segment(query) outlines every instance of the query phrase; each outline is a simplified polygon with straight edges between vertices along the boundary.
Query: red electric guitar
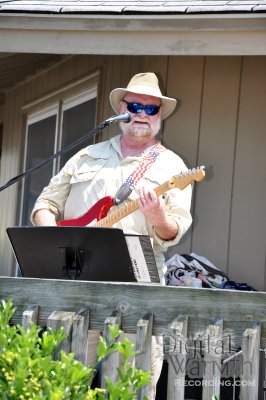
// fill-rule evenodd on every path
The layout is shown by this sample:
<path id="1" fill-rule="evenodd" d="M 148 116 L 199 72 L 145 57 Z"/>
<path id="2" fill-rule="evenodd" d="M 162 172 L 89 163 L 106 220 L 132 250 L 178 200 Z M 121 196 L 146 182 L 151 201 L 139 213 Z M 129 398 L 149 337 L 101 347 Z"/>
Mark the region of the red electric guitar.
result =
<path id="1" fill-rule="evenodd" d="M 59 226 L 85 226 L 93 222 L 91 226 L 98 227 L 110 227 L 121 219 L 137 210 L 138 208 L 138 200 L 131 201 L 121 208 L 114 207 L 113 197 L 107 196 L 99 200 L 95 205 L 94 205 L 82 216 L 78 218 L 60 221 L 56 224 Z M 182 190 L 194 181 L 200 182 L 204 179 L 205 175 L 204 167 L 199 167 L 173 177 L 169 180 L 158 186 L 154 189 L 157 196 L 159 196 L 169 190 L 175 188 Z M 115 209 L 108 215 L 107 214 L 112 207 Z"/>

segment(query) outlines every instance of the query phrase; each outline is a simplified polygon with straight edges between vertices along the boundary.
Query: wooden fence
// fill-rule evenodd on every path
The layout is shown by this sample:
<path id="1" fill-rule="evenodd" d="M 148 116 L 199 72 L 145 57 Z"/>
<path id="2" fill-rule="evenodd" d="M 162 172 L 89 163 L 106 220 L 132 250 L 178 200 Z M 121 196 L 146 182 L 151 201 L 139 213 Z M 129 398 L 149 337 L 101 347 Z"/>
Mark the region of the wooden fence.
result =
<path id="1" fill-rule="evenodd" d="M 165 362 L 168 366 L 167 388 L 164 400 L 180 400 L 190 398 L 186 393 L 188 386 L 201 386 L 201 399 L 211 400 L 214 394 L 222 400 L 222 387 L 230 384 L 232 388 L 232 399 L 250 400 L 263 399 L 263 380 L 260 359 L 266 346 L 266 293 L 223 290 L 174 287 L 164 287 L 154 284 L 96 282 L 0 277 L 0 299 L 12 299 L 16 310 L 11 323 L 20 323 L 26 328 L 32 320 L 40 326 L 49 326 L 57 329 L 62 325 L 69 334 L 61 348 L 68 352 L 74 351 L 77 359 L 86 363 L 86 356 L 88 329 L 101 331 L 107 336 L 107 325 L 118 323 L 125 333 L 136 333 L 136 350 L 140 350 L 140 354 L 136 357 L 136 366 L 145 370 L 150 370 L 151 335 L 164 336 L 164 346 Z M 103 363 L 103 372 L 114 378 L 118 361 L 115 354 Z M 147 387 L 139 395 L 139 399 L 143 398 Z M 240 392 L 239 396 L 236 390 L 236 386 Z"/>

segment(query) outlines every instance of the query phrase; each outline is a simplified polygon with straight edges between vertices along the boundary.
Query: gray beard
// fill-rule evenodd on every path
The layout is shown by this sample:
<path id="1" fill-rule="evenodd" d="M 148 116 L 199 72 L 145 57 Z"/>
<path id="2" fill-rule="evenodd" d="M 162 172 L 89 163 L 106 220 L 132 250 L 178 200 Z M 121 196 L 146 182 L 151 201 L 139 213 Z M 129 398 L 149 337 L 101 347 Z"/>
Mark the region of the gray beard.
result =
<path id="1" fill-rule="evenodd" d="M 137 127 L 132 124 L 129 125 L 123 122 L 119 123 L 121 131 L 124 132 L 125 130 L 133 137 L 155 137 L 159 132 L 161 126 L 161 122 L 159 119 L 151 129 L 151 126 L 147 124 L 143 124 L 143 126 L 141 127 Z"/>
<path id="2" fill-rule="evenodd" d="M 129 132 L 132 136 L 137 137 L 145 137 L 150 136 L 152 135 L 152 131 L 150 127 L 147 125 L 145 125 L 141 128 L 137 128 L 132 125 L 132 126 L 129 127 Z"/>

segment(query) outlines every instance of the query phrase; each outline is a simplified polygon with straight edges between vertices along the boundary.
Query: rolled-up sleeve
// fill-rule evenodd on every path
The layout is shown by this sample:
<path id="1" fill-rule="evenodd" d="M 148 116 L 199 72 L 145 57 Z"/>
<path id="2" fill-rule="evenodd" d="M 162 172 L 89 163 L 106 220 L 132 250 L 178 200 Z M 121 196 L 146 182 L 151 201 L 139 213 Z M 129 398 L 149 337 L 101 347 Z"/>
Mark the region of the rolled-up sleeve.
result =
<path id="1" fill-rule="evenodd" d="M 177 184 L 175 188 L 168 187 L 171 190 L 168 190 L 162 195 L 168 216 L 174 219 L 178 228 L 176 237 L 171 240 L 164 240 L 159 237 L 153 227 L 149 225 L 148 226 L 149 235 L 154 239 L 155 244 L 161 247 L 163 251 L 169 247 L 177 244 L 185 233 L 186 233 L 192 222 L 191 212 L 190 214 L 192 191 L 192 185 L 190 184 L 185 189 L 181 190 Z M 158 161 L 155 162 L 155 167 L 148 172 L 146 178 L 147 184 L 152 183 L 154 188 L 158 185 L 169 183 L 172 178 L 177 178 L 177 182 L 178 184 L 178 178 L 180 174 L 186 174 L 188 170 L 182 159 L 176 154 L 169 150 L 167 150 L 159 156 Z"/>
<path id="2" fill-rule="evenodd" d="M 70 172 L 71 168 L 71 164 L 69 162 L 57 175 L 52 178 L 48 186 L 45 187 L 40 195 L 37 199 L 31 214 L 31 221 L 34 226 L 34 216 L 37 210 L 46 209 L 51 211 L 56 216 L 56 220 L 63 218 L 64 208 L 71 186 L 70 183 L 71 176 Z"/>
<path id="3" fill-rule="evenodd" d="M 154 239 L 162 248 L 166 249 L 171 246 L 176 245 L 189 228 L 192 222 L 192 219 L 190 211 L 192 190 L 191 184 L 190 186 L 183 190 L 177 189 L 173 189 L 164 195 L 164 199 L 167 212 L 168 216 L 172 217 L 175 221 L 177 225 L 178 229 L 176 237 L 171 240 L 164 240 L 159 237 L 156 233 L 155 229 L 153 227 L 153 233 L 152 235 Z"/>

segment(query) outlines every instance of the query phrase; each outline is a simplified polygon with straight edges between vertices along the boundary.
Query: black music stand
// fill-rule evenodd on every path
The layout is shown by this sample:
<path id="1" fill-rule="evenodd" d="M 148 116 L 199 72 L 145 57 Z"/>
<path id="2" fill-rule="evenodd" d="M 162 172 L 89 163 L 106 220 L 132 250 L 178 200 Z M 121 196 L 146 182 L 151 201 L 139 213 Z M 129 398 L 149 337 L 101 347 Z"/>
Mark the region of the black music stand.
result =
<path id="1" fill-rule="evenodd" d="M 136 282 L 131 260 L 125 238 L 122 230 L 114 228 L 72 227 L 8 227 L 7 232 L 11 243 L 23 277 L 58 279 L 72 279 L 92 281 L 103 281 Z"/>

